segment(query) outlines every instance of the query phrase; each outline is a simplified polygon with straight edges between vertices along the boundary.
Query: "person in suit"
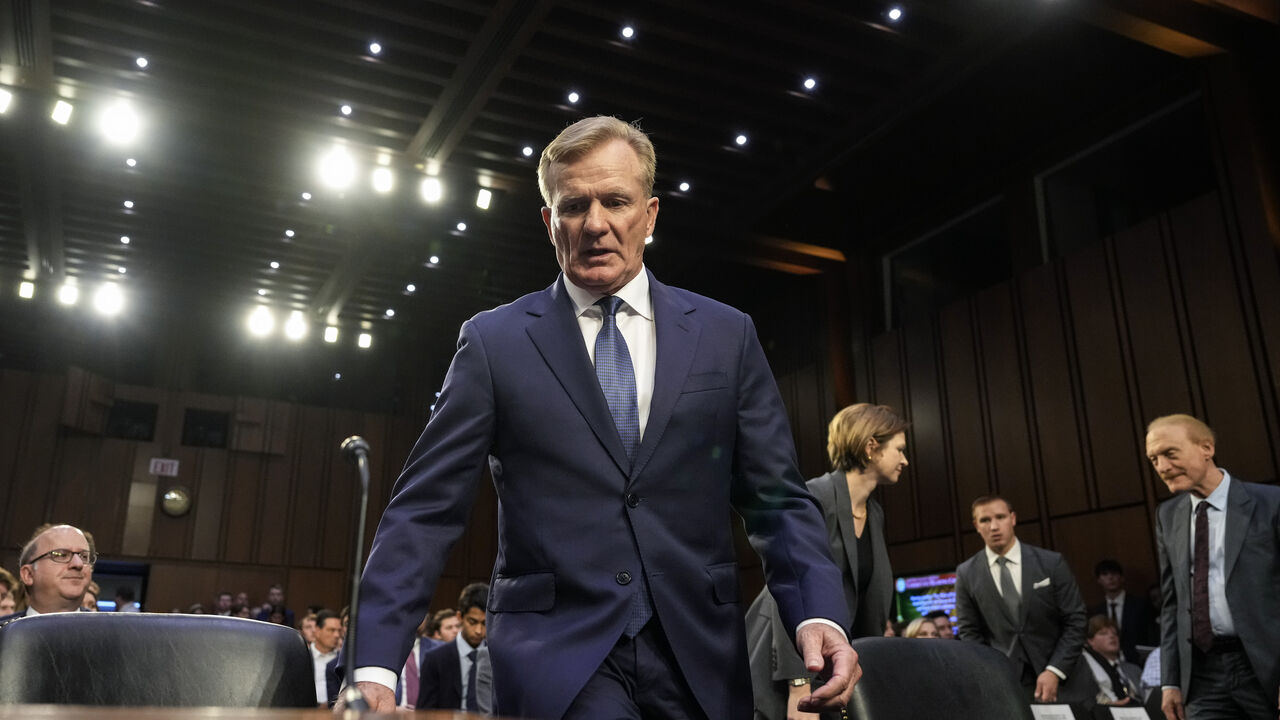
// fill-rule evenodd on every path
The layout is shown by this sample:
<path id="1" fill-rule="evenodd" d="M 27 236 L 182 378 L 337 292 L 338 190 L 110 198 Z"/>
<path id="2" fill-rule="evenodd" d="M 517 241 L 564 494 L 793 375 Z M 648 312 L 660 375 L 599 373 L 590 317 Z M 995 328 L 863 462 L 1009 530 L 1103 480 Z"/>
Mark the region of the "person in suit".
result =
<path id="1" fill-rule="evenodd" d="M 871 495 L 878 486 L 896 484 L 908 463 L 905 452 L 907 423 L 889 406 L 860 403 L 841 409 L 829 422 L 827 449 L 833 471 L 808 481 L 807 486 L 823 510 L 830 552 L 842 574 L 845 603 L 852 621 L 850 638 L 881 636 L 890 612 L 893 589 L 893 574 L 885 544 L 883 509 Z M 775 719 L 817 716 L 797 711 L 798 702 L 807 691 L 811 674 L 807 671 L 767 589 L 763 589 L 748 610 L 748 640 L 757 718 Z"/>
<path id="2" fill-rule="evenodd" d="M 487 628 L 486 609 L 490 587 L 483 583 L 472 583 L 462 589 L 458 602 L 458 611 L 462 620 L 462 625 L 453 642 L 438 645 L 424 653 L 420 671 L 419 693 L 415 705 L 416 709 L 441 709 L 478 711 L 477 694 L 478 651 L 484 644 Z"/>
<path id="3" fill-rule="evenodd" d="M 1153 623 L 1152 610 L 1146 597 L 1141 595 L 1131 595 L 1126 592 L 1123 567 L 1115 559 L 1102 559 L 1095 567 L 1095 577 L 1104 594 L 1102 602 L 1089 608 L 1087 613 L 1091 616 L 1102 615 L 1114 620 L 1119 632 L 1121 652 L 1125 660 L 1134 663 L 1140 663 L 1146 658 L 1138 649 L 1138 645 L 1152 646 L 1156 639 L 1150 634 Z"/>
<path id="4" fill-rule="evenodd" d="M 1276 718 L 1280 694 L 1280 635 L 1275 622 L 1280 605 L 1280 488 L 1242 481 L 1214 463 L 1216 436 L 1204 422 L 1189 415 L 1178 414 L 1158 417 L 1147 426 L 1146 453 L 1157 474 L 1175 496 L 1160 505 L 1157 512 L 1157 544 L 1163 600 L 1161 614 L 1161 663 L 1162 709 L 1168 720 L 1224 718 Z"/>
<path id="5" fill-rule="evenodd" d="M 392 709 L 395 678 L 451 545 L 461 533 L 486 462 L 498 496 L 498 550 L 489 599 L 489 640 L 496 714 L 541 718 L 594 718 L 620 707 L 640 717 L 734 719 L 750 716 L 751 695 L 736 557 L 728 516 L 736 510 L 764 564 L 766 579 L 809 667 L 829 681 L 804 700 L 805 710 L 844 706 L 860 668 L 841 628 L 849 625 L 839 572 L 829 557 L 821 514 L 798 472 L 785 410 L 749 317 L 731 307 L 661 283 L 643 264 L 644 241 L 654 231 L 660 202 L 652 193 L 656 159 L 648 136 L 616 118 L 593 117 L 572 124 L 544 149 L 538 168 L 544 224 L 562 272 L 550 287 L 467 320 L 432 416 L 408 460 L 378 527 L 363 577 L 355 679 L 375 710 Z"/>
<path id="6" fill-rule="evenodd" d="M 437 617 L 440 613 L 428 613 L 418 627 L 410 653 L 401 671 L 396 690 L 397 708 L 404 710 L 414 710 L 419 690 L 419 684 L 423 657 L 427 651 L 444 643 L 441 639 L 434 637 L 440 630 L 441 617 Z M 455 610 L 451 609 L 445 611 L 454 623 L 461 623 Z"/>
<path id="7" fill-rule="evenodd" d="M 21 617 L 58 612 L 75 612 L 80 610 L 83 598 L 90 582 L 97 556 L 92 536 L 71 525 L 59 524 L 47 524 L 39 527 L 24 545 L 19 556 L 19 577 L 25 588 L 28 605 L 26 610 L 0 617 L 0 626 Z"/>
<path id="8" fill-rule="evenodd" d="M 1086 682 L 1085 692 L 1101 705 L 1138 706 L 1143 703 L 1144 696 L 1141 690 L 1141 668 L 1136 664 L 1123 660 L 1120 650 L 1120 632 L 1114 621 L 1105 615 L 1097 614 L 1090 617 L 1086 626 L 1086 636 L 1082 657 L 1084 661 L 1079 669 L 1073 676 L 1078 676 Z"/>
<path id="9" fill-rule="evenodd" d="M 956 610 L 960 639 L 985 643 L 1005 653 L 1034 700 L 1042 702 L 1071 702 L 1073 698 L 1059 696 L 1059 684 L 1071 674 L 1080 655 L 1085 631 L 1085 607 L 1075 580 L 1064 558 L 1058 553 L 1019 542 L 1015 534 L 1016 514 L 1006 499 L 996 496 L 979 497 L 971 506 L 973 522 L 986 547 L 957 567 Z"/>

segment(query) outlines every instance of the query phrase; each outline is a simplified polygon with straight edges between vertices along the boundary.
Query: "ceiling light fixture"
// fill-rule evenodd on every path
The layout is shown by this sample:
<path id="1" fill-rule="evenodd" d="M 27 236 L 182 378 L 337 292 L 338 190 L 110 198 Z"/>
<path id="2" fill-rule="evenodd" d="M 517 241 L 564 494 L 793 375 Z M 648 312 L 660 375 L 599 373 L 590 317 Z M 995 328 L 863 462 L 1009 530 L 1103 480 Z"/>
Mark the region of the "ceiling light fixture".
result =
<path id="1" fill-rule="evenodd" d="M 269 264 L 270 268 L 274 270 L 279 269 L 280 265 L 281 264 L 277 261 L 271 261 Z"/>
<path id="2" fill-rule="evenodd" d="M 439 202 L 443 196 L 443 186 L 441 180 L 436 177 L 425 177 L 421 185 L 421 195 L 426 202 L 433 203 Z"/>
<path id="3" fill-rule="evenodd" d="M 356 168 L 354 160 L 344 147 L 335 146 L 322 156 L 319 166 L 319 177 L 322 183 L 331 188 L 341 190 L 349 186 L 354 178 Z"/>
<path id="4" fill-rule="evenodd" d="M 121 244 L 128 245 L 131 241 L 129 236 L 121 236 L 120 239 Z"/>
<path id="5" fill-rule="evenodd" d="M 475 203 L 478 208 L 485 210 L 489 209 L 492 201 L 492 192 L 486 188 L 481 188 L 478 191 Z"/>
<path id="6" fill-rule="evenodd" d="M 60 287 L 57 296 L 59 301 L 65 305 L 74 305 L 77 301 L 79 296 L 79 292 L 77 287 L 69 282 L 67 282 Z"/>
<path id="7" fill-rule="evenodd" d="M 298 310 L 293 310 L 290 314 L 284 328 L 286 338 L 295 341 L 303 339 L 307 333 L 307 323 L 302 312 Z"/>
<path id="8" fill-rule="evenodd" d="M 302 200 L 307 201 L 311 200 L 313 198 L 312 197 L 311 193 L 307 192 L 302 192 L 301 195 Z"/>
<path id="9" fill-rule="evenodd" d="M 653 243 L 654 239 L 655 238 L 651 235 L 650 235 L 646 237 L 644 241 L 645 245 L 649 245 Z"/>
<path id="10" fill-rule="evenodd" d="M 394 188 L 394 176 L 391 168 L 383 166 L 376 167 L 372 174 L 372 187 L 379 193 L 388 193 Z"/>
<path id="11" fill-rule="evenodd" d="M 416 290 L 416 285 L 411 283 L 406 285 L 406 293 L 414 293 Z"/>
<path id="12" fill-rule="evenodd" d="M 460 232 L 465 232 L 467 229 L 467 224 L 464 222 L 458 222 L 456 225 L 456 229 Z"/>
<path id="13" fill-rule="evenodd" d="M 807 77 L 803 82 L 803 87 L 807 90 L 811 91 L 815 89 L 817 84 L 816 78 L 812 77 Z"/>
<path id="14" fill-rule="evenodd" d="M 25 299 L 31 299 L 34 295 L 34 283 L 27 281 L 22 281 L 19 286 L 19 297 Z"/>
<path id="15" fill-rule="evenodd" d="M 903 15 L 903 11 L 900 6 L 894 5 L 887 12 L 887 18 L 894 23 L 900 21 Z"/>
<path id="16" fill-rule="evenodd" d="M 363 349 L 367 349 L 371 347 L 372 339 L 370 333 L 359 333 L 357 345 Z"/>
<path id="17" fill-rule="evenodd" d="M 132 200 L 126 200 L 122 203 L 124 208 L 129 209 L 133 209 L 135 204 Z"/>
<path id="18" fill-rule="evenodd" d="M 64 100 L 59 99 L 55 104 L 51 114 L 52 121 L 65 126 L 69 121 L 73 111 L 73 106 Z"/>
<path id="19" fill-rule="evenodd" d="M 287 229 L 284 231 L 284 235 L 288 238 L 293 238 L 295 235 L 295 231 L 291 229 Z"/>
<path id="20" fill-rule="evenodd" d="M 6 113 L 11 104 L 13 96 L 12 93 L 7 90 L 0 88 L 0 114 Z"/>
<path id="21" fill-rule="evenodd" d="M 624 26 L 621 30 L 621 36 L 626 39 L 632 39 L 635 34 L 635 29 L 631 26 Z"/>
<path id="22" fill-rule="evenodd" d="M 338 339 L 339 333 L 338 328 L 331 325 L 326 327 L 324 333 L 323 338 L 326 343 L 336 343 Z"/>
<path id="23" fill-rule="evenodd" d="M 139 56 L 135 60 L 136 66 L 140 69 L 145 69 L 149 64 L 148 58 Z"/>
<path id="24" fill-rule="evenodd" d="M 531 146 L 525 146 L 522 150 L 522 155 L 525 157 L 531 157 L 534 151 Z"/>
<path id="25" fill-rule="evenodd" d="M 384 315 L 388 318 L 394 318 L 396 314 L 395 310 L 391 308 L 387 308 Z"/>
<path id="26" fill-rule="evenodd" d="M 748 140 L 747 136 L 743 134 L 738 134 L 735 139 L 735 143 L 739 146 L 744 146 L 747 144 Z"/>
<path id="27" fill-rule="evenodd" d="M 340 111 L 342 115 L 346 116 L 350 116 L 352 112 L 352 107 L 348 104 L 344 104 L 340 106 Z"/>
<path id="28" fill-rule="evenodd" d="M 378 42 L 371 42 L 368 46 L 369 53 L 376 56 L 380 54 L 382 50 L 382 46 Z"/>
<path id="29" fill-rule="evenodd" d="M 686 181 L 679 184 L 679 188 L 681 192 L 688 192 L 691 187 L 689 182 Z"/>
<path id="30" fill-rule="evenodd" d="M 140 132 L 141 122 L 137 114 L 129 103 L 125 101 L 119 101 L 108 107 L 99 117 L 99 128 L 108 142 L 119 145 L 128 144 L 136 140 Z"/>
<path id="31" fill-rule="evenodd" d="M 267 290 L 265 289 L 258 289 L 256 293 L 260 296 L 266 296 L 267 294 Z"/>
<path id="32" fill-rule="evenodd" d="M 253 335 L 260 337 L 268 335 L 274 327 L 275 319 L 273 314 L 268 307 L 259 304 L 250 314 L 248 318 L 248 328 Z"/>
<path id="33" fill-rule="evenodd" d="M 118 265 L 117 270 L 119 274 L 126 274 L 127 272 L 127 268 L 123 266 L 119 266 Z"/>
<path id="34" fill-rule="evenodd" d="M 132 168 L 136 167 L 137 163 L 136 159 L 132 158 L 127 158 L 125 163 L 128 167 Z"/>
<path id="35" fill-rule="evenodd" d="M 432 265 L 438 265 L 440 261 L 438 256 L 434 255 L 429 257 L 428 263 Z"/>
<path id="36" fill-rule="evenodd" d="M 101 314 L 107 316 L 113 316 L 117 314 L 123 309 L 124 297 L 118 285 L 111 281 L 100 286 L 94 295 L 93 304 L 96 310 Z"/>
<path id="37" fill-rule="evenodd" d="M 580 99 L 580 95 L 576 91 L 572 91 L 568 94 L 567 99 L 570 104 L 576 104 Z"/>

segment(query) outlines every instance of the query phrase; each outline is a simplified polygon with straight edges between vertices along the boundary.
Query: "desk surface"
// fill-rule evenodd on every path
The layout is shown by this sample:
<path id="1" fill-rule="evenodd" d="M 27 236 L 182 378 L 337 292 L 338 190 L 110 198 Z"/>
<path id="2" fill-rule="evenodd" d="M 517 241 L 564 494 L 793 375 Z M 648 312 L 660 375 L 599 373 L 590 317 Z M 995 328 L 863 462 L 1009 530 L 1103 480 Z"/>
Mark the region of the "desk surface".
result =
<path id="1" fill-rule="evenodd" d="M 0 720 L 260 720 L 334 720 L 335 714 L 329 709 L 279 709 L 202 707 L 196 708 L 133 708 L 57 705 L 0 705 Z M 377 714 L 369 713 L 357 716 L 361 718 L 384 718 L 411 717 L 417 720 L 494 720 L 483 715 L 453 711 L 425 710 L 412 713 Z"/>

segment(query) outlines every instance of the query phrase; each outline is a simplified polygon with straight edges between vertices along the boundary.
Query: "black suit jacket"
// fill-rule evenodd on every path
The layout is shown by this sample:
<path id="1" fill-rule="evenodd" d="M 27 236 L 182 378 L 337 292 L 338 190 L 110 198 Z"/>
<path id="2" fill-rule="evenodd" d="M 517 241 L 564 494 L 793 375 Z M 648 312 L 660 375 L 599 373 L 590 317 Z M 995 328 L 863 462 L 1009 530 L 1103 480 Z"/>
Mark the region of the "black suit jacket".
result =
<path id="1" fill-rule="evenodd" d="M 1144 658 L 1139 654 L 1136 645 L 1154 646 L 1157 639 L 1150 633 L 1153 626 L 1153 613 L 1146 599 L 1126 590 L 1124 602 L 1120 610 L 1121 627 L 1120 632 L 1120 645 L 1125 660 L 1137 664 Z M 1110 616 L 1106 599 L 1102 603 L 1090 607 L 1088 612 L 1089 616 L 1099 615 Z"/>
<path id="2" fill-rule="evenodd" d="M 449 642 L 430 649 L 422 656 L 420 667 L 420 678 L 419 695 L 414 708 L 419 710 L 430 709 L 458 710 L 462 703 L 460 658 L 457 642 Z"/>

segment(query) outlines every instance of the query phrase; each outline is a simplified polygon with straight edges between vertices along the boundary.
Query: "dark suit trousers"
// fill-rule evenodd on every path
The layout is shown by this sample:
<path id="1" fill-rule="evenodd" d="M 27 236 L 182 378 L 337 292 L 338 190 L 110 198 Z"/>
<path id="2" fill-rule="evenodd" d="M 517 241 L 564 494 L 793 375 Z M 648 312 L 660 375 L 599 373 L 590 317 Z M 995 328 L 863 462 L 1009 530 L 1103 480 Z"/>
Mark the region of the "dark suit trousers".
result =
<path id="1" fill-rule="evenodd" d="M 1204 653 L 1197 649 L 1192 649 L 1192 669 L 1185 708 L 1188 720 L 1274 720 L 1277 716 L 1277 697 L 1267 697 L 1243 649 L 1233 651 Z"/>
<path id="2" fill-rule="evenodd" d="M 653 617 L 634 638 L 621 637 L 601 665 L 589 679 L 564 716 L 564 720 L 707 720 L 685 679 L 656 617 Z"/>

